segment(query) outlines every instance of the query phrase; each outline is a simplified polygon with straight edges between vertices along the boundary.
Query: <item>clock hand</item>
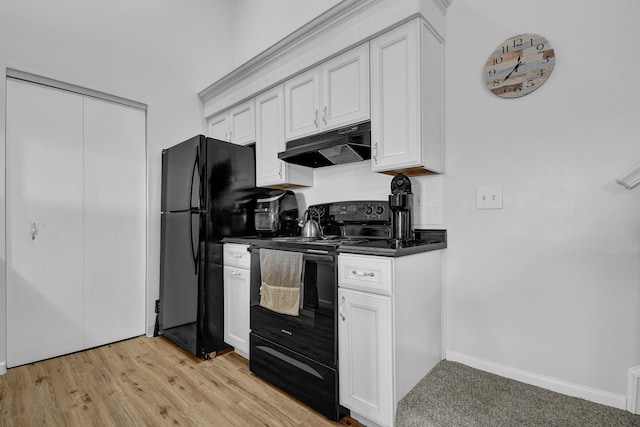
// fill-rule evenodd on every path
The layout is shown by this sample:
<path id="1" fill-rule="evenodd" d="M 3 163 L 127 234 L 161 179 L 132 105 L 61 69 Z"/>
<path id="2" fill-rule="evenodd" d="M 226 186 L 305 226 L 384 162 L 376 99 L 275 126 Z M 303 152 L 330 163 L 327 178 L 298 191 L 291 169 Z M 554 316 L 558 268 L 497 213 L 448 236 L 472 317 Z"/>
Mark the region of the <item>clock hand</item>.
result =
<path id="1" fill-rule="evenodd" d="M 521 64 L 520 60 L 521 58 L 521 54 L 518 59 L 518 63 L 517 64 L 511 72 L 507 75 L 503 81 L 503 83 L 515 72 L 516 72 Z"/>

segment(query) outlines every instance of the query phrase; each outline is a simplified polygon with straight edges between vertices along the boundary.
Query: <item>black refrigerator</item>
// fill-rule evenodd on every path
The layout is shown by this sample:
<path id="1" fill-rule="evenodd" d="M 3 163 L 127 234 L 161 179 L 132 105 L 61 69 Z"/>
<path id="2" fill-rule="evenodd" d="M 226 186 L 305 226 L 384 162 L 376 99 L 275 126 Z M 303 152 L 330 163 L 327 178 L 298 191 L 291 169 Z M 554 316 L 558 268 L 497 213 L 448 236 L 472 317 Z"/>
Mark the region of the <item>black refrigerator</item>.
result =
<path id="1" fill-rule="evenodd" d="M 158 332 L 193 355 L 206 359 L 212 353 L 229 346 L 224 343 L 223 246 L 222 239 L 226 237 L 251 235 L 255 233 L 253 215 L 255 195 L 255 156 L 253 147 L 240 146 L 199 135 L 162 151 L 161 246 L 161 262 L 158 325 Z"/>

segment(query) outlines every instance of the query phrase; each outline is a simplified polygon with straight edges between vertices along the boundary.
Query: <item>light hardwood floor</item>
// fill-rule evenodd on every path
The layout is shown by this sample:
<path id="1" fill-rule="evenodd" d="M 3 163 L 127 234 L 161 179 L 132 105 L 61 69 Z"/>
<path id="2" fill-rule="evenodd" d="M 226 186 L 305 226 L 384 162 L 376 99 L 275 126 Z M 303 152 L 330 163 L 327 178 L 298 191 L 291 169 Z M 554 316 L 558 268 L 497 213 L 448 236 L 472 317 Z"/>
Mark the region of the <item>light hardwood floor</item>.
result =
<path id="1" fill-rule="evenodd" d="M 77 353 L 9 369 L 5 375 L 0 377 L 0 426 L 166 426 L 320 426 L 359 425 L 349 418 L 342 420 L 342 424 L 332 422 L 249 372 L 247 360 L 230 351 L 207 361 L 196 359 L 162 337 L 138 337 L 132 339 Z"/>

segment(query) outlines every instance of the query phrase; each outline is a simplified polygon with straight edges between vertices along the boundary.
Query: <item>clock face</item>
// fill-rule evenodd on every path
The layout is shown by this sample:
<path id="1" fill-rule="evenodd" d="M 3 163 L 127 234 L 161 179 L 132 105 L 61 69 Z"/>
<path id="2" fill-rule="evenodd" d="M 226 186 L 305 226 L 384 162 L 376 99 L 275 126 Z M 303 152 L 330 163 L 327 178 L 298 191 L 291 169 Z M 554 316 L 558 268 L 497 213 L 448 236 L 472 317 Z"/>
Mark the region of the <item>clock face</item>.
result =
<path id="1" fill-rule="evenodd" d="M 488 89 L 497 96 L 505 98 L 517 98 L 531 93 L 543 84 L 550 75 L 555 64 L 555 56 L 554 51 L 549 42 L 543 37 L 537 34 L 525 33 L 508 39 L 499 45 L 487 60 L 484 70 L 484 80 Z"/>

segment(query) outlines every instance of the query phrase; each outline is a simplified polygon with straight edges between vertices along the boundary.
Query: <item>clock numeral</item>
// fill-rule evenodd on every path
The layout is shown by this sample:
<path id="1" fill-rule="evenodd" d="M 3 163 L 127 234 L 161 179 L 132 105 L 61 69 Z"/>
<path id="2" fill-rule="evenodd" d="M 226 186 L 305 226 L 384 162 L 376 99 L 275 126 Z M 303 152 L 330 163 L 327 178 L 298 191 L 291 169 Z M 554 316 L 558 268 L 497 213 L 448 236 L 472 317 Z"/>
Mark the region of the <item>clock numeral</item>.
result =
<path id="1" fill-rule="evenodd" d="M 514 48 L 521 47 L 523 44 L 523 39 L 521 38 L 517 38 L 513 40 L 513 46 Z"/>
<path id="2" fill-rule="evenodd" d="M 495 69 L 491 69 L 488 73 L 489 76 L 494 76 L 496 74 L 496 70 Z"/>
<path id="3" fill-rule="evenodd" d="M 502 53 L 504 54 L 509 52 L 509 46 L 507 45 L 508 46 L 503 46 L 502 49 Z"/>
<path id="4" fill-rule="evenodd" d="M 498 57 L 493 59 L 493 65 L 497 65 L 502 63 L 503 62 L 503 58 L 502 57 Z"/>
<path id="5" fill-rule="evenodd" d="M 514 93 L 518 93 L 522 91 L 522 86 L 520 85 L 516 85 L 518 86 L 515 86 L 513 91 Z"/>
<path id="6" fill-rule="evenodd" d="M 546 63 L 550 62 L 550 54 L 549 56 L 548 54 L 543 56 L 543 60 L 540 62 L 543 64 L 548 64 Z"/>
<path id="7" fill-rule="evenodd" d="M 492 85 L 495 87 L 500 85 L 500 81 L 498 80 L 493 80 Z"/>
<path id="8" fill-rule="evenodd" d="M 529 88 L 535 86 L 535 83 L 533 79 L 531 79 L 527 80 L 527 82 L 526 87 Z"/>
<path id="9" fill-rule="evenodd" d="M 544 69 L 540 69 L 540 77 L 543 77 L 545 73 L 545 70 Z"/>
<path id="10" fill-rule="evenodd" d="M 536 47 L 538 51 L 540 51 L 544 50 L 545 46 L 545 44 L 543 43 L 539 43 Z"/>

